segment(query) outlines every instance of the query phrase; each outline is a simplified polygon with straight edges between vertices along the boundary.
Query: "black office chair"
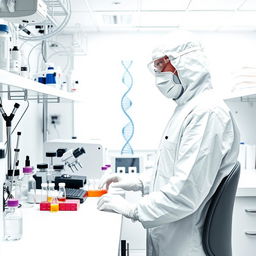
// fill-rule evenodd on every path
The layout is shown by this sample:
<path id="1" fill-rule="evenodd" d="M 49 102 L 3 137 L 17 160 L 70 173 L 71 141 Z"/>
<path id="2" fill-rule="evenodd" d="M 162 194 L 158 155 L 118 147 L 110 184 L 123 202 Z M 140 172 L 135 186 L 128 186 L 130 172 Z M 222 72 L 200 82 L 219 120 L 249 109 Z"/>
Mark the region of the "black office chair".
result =
<path id="1" fill-rule="evenodd" d="M 232 220 L 233 208 L 236 192 L 240 174 L 240 164 L 238 161 L 230 173 L 230 174 L 223 179 L 213 196 L 207 213 L 204 225 L 202 241 L 204 250 L 207 256 L 232 256 Z"/>

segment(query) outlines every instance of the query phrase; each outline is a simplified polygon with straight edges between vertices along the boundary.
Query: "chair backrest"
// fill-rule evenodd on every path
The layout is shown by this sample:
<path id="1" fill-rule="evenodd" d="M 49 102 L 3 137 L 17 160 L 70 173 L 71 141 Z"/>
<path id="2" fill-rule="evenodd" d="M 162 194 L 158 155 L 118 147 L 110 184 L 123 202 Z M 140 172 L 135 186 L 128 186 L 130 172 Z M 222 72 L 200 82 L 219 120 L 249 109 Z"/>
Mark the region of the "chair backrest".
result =
<path id="1" fill-rule="evenodd" d="M 238 183 L 240 174 L 240 164 L 238 161 L 232 170 L 229 175 L 224 178 L 218 187 L 212 198 L 206 217 L 204 225 L 202 241 L 204 250 L 207 256 L 232 256 L 232 219 L 234 202 Z"/>

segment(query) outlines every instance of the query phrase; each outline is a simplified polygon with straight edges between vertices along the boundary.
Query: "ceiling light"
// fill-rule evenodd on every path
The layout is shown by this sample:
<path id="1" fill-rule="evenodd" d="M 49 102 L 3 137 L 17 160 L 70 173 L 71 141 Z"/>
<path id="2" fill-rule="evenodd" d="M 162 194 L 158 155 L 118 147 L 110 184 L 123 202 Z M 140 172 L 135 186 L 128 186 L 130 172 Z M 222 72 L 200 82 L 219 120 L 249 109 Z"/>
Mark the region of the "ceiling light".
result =
<path id="1" fill-rule="evenodd" d="M 115 14 L 113 15 L 105 14 L 101 17 L 103 18 L 103 23 L 106 25 L 131 25 L 132 23 L 132 15 L 121 15 Z"/>

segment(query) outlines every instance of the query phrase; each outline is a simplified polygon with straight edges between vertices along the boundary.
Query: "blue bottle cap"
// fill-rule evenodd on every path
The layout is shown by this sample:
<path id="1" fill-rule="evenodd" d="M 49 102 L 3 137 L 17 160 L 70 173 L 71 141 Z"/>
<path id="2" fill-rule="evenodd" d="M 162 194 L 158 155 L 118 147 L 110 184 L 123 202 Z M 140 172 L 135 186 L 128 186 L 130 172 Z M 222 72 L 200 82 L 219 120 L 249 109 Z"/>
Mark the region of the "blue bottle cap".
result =
<path id="1" fill-rule="evenodd" d="M 3 31 L 9 33 L 9 29 L 7 25 L 4 24 L 0 24 L 0 31 Z"/>

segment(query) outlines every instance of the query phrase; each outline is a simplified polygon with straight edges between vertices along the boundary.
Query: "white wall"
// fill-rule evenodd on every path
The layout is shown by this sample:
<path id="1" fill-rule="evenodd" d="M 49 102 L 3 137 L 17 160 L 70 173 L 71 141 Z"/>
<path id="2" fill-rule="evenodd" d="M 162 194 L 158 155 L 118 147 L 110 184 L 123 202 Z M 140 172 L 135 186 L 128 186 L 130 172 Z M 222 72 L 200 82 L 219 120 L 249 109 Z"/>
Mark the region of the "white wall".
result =
<path id="1" fill-rule="evenodd" d="M 80 76 L 80 89 L 81 93 L 85 98 L 85 103 L 80 103 L 75 105 L 75 135 L 81 139 L 86 138 L 98 138 L 103 140 L 110 149 L 116 149 L 120 150 L 124 144 L 124 140 L 121 133 L 122 127 L 126 124 L 127 120 L 121 110 L 120 104 L 121 98 L 127 88 L 121 81 L 123 73 L 123 69 L 121 65 L 121 60 L 128 59 L 133 60 L 133 64 L 130 70 L 133 76 L 134 82 L 133 88 L 128 95 L 133 104 L 128 112 L 135 124 L 135 133 L 130 145 L 135 149 L 143 149 L 156 148 L 163 130 L 167 122 L 171 115 L 175 105 L 172 101 L 165 99 L 157 90 L 154 85 L 154 78 L 148 71 L 146 66 L 151 58 L 150 54 L 154 46 L 161 41 L 161 36 L 167 33 L 154 33 L 133 32 L 129 33 L 92 33 L 88 34 L 88 56 L 76 57 L 74 67 L 76 71 Z M 256 55 L 255 46 L 256 38 L 255 33 L 235 33 L 230 32 L 224 33 L 205 33 L 197 33 L 203 44 L 204 48 L 209 60 L 209 64 L 212 75 L 214 87 L 222 92 L 228 90 L 232 85 L 231 75 L 233 71 L 246 64 L 255 63 Z"/>

